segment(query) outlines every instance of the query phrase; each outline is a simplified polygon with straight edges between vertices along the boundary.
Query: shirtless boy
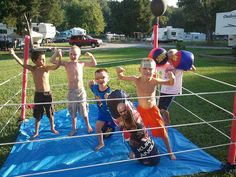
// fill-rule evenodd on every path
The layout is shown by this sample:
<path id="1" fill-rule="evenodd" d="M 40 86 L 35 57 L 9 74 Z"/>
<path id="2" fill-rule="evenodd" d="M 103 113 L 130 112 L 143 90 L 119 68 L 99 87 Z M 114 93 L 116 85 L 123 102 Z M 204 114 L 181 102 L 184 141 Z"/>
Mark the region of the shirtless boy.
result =
<path id="1" fill-rule="evenodd" d="M 86 51 L 85 55 L 90 57 L 90 61 L 89 62 L 85 62 L 79 61 L 79 57 L 81 56 L 81 51 L 79 47 L 77 46 L 72 46 L 69 51 L 69 55 L 70 61 L 61 61 L 59 65 L 64 66 L 65 69 L 67 74 L 68 86 L 69 91 L 68 92 L 67 98 L 69 102 L 68 105 L 68 109 L 72 119 L 72 130 L 69 134 L 69 136 L 74 136 L 77 132 L 76 123 L 77 125 L 77 111 L 79 112 L 82 117 L 83 115 L 86 124 L 88 133 L 91 133 L 93 130 L 90 124 L 88 114 L 88 105 L 86 101 L 87 96 L 85 90 L 83 82 L 83 68 L 86 67 L 95 67 L 97 64 L 95 57 L 90 53 Z M 51 62 L 55 64 L 59 62 L 56 58 L 60 56 L 61 55 L 61 51 L 60 49 L 56 50 L 55 54 L 51 57 Z M 74 102 L 74 101 L 78 101 L 79 102 Z"/>
<path id="2" fill-rule="evenodd" d="M 164 126 L 165 125 L 161 117 L 160 112 L 156 104 L 156 100 L 155 98 L 157 85 L 159 84 L 172 85 L 174 84 L 174 77 L 173 73 L 170 72 L 167 80 L 165 80 L 154 77 L 155 73 L 156 65 L 154 60 L 150 59 L 143 59 L 140 66 L 139 70 L 141 74 L 140 76 L 125 76 L 124 73 L 125 70 L 121 67 L 117 67 L 116 70 L 119 79 L 126 81 L 130 81 L 134 83 L 136 87 L 136 92 L 138 97 L 138 105 L 137 109 L 139 112 L 143 120 L 145 127 L 155 127 L 158 129 L 153 129 L 151 130 L 153 135 L 156 136 L 161 137 L 164 141 L 165 145 L 167 146 L 167 150 L 169 154 L 171 159 L 174 160 L 176 159 L 175 155 L 172 152 L 171 146 L 169 140 L 168 134 Z"/>
<path id="3" fill-rule="evenodd" d="M 35 90 L 34 101 L 36 103 L 41 103 L 45 102 L 49 103 L 52 102 L 52 96 L 49 81 L 49 71 L 51 70 L 55 70 L 59 67 L 61 59 L 61 57 L 59 57 L 59 59 L 56 65 L 47 66 L 46 63 L 45 57 L 45 53 L 42 51 L 32 51 L 31 56 L 32 60 L 35 65 L 24 65 L 22 60 L 16 55 L 13 49 L 10 49 L 10 52 L 16 61 L 23 67 L 31 71 L 33 78 L 35 86 Z M 52 104 L 36 104 L 34 107 L 33 111 L 33 115 L 35 118 L 35 132 L 31 139 L 35 138 L 39 135 L 39 131 L 40 121 L 44 113 L 44 108 L 47 116 L 49 119 L 51 131 L 55 134 L 59 133 L 54 127 L 54 110 Z"/>

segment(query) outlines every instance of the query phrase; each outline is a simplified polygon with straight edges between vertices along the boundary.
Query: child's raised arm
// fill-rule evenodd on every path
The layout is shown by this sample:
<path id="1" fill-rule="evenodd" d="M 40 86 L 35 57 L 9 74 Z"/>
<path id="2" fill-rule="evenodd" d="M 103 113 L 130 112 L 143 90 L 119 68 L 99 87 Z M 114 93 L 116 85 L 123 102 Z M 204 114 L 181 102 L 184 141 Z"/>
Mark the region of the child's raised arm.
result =
<path id="1" fill-rule="evenodd" d="M 175 81 L 175 76 L 172 72 L 168 72 L 168 79 L 164 80 L 165 79 L 157 78 L 156 80 L 156 84 L 167 85 L 173 85 Z"/>
<path id="2" fill-rule="evenodd" d="M 90 60 L 92 61 L 88 62 L 84 62 L 84 66 L 89 67 L 95 67 L 97 64 L 97 62 L 94 56 L 92 56 L 94 55 L 89 52 L 86 52 L 85 55 L 90 57 Z"/>
<path id="3" fill-rule="evenodd" d="M 51 56 L 50 61 L 52 63 L 58 65 L 59 63 L 59 67 L 62 63 L 61 59 L 62 57 L 62 53 L 61 49 L 55 49 L 54 52 L 55 53 Z M 60 60 L 57 60 L 57 56 L 59 59 Z"/>
<path id="4" fill-rule="evenodd" d="M 10 51 L 9 52 L 14 58 L 17 62 L 18 63 L 24 68 L 31 70 L 29 71 L 33 70 L 33 66 L 29 65 L 24 65 L 23 61 L 21 60 L 23 59 L 21 59 L 16 55 L 14 50 L 12 48 L 8 50 Z"/>
<path id="5" fill-rule="evenodd" d="M 126 81 L 136 81 L 137 79 L 137 77 L 135 76 L 125 76 L 124 73 L 125 69 L 121 67 L 117 67 L 116 70 L 118 78 L 118 79 Z"/>
<path id="6" fill-rule="evenodd" d="M 52 56 L 50 60 L 51 62 L 55 64 L 56 65 L 47 66 L 47 69 L 50 70 L 55 70 L 59 68 L 61 64 L 61 62 L 62 54 L 61 49 L 57 49 L 59 50 L 56 50 L 54 54 Z M 59 58 L 60 59 L 56 60 L 57 56 Z"/>
<path id="7" fill-rule="evenodd" d="M 95 83 L 95 81 L 94 80 L 90 80 L 88 83 L 89 88 L 91 89 L 92 85 L 96 84 Z"/>

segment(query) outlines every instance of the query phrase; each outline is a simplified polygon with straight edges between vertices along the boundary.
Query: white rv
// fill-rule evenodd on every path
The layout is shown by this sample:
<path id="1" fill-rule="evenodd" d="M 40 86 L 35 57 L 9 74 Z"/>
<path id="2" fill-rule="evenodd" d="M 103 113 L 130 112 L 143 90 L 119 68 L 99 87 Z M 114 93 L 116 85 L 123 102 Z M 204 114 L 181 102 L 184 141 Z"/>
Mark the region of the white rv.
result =
<path id="1" fill-rule="evenodd" d="M 228 35 L 228 46 L 232 47 L 236 45 L 236 10 L 229 12 L 217 13 L 216 16 L 216 23 L 215 34 L 218 35 Z"/>
<path id="2" fill-rule="evenodd" d="M 173 28 L 172 26 L 168 26 L 166 27 L 167 29 L 167 37 L 169 41 L 183 41 L 184 35 L 184 29 L 182 28 Z"/>
<path id="3" fill-rule="evenodd" d="M 86 30 L 83 29 L 78 27 L 73 27 L 75 28 L 70 29 L 72 35 L 86 35 Z"/>
<path id="4" fill-rule="evenodd" d="M 43 40 L 47 42 L 52 40 L 55 37 L 56 33 L 56 29 L 54 25 L 50 23 L 32 23 L 31 26 L 32 26 L 32 30 L 39 33 L 43 35 Z"/>
<path id="5" fill-rule="evenodd" d="M 205 41 L 206 39 L 206 34 L 197 32 L 187 32 L 185 33 L 184 34 L 184 41 Z"/>
<path id="6" fill-rule="evenodd" d="M 167 28 L 159 28 L 158 31 L 158 41 L 165 42 L 163 41 L 168 41 L 167 30 Z"/>
<path id="7" fill-rule="evenodd" d="M 7 27 L 7 25 L 2 23 L 0 23 L 0 40 L 2 40 L 7 37 L 7 36 L 13 34 L 11 33 L 15 32 L 16 28 L 12 27 Z"/>
<path id="8" fill-rule="evenodd" d="M 158 28 L 158 41 L 164 42 L 165 41 L 183 41 L 184 37 L 184 29 L 182 28 L 173 28 L 172 26 L 168 26 L 164 28 Z M 154 37 L 152 33 L 152 41 Z"/>

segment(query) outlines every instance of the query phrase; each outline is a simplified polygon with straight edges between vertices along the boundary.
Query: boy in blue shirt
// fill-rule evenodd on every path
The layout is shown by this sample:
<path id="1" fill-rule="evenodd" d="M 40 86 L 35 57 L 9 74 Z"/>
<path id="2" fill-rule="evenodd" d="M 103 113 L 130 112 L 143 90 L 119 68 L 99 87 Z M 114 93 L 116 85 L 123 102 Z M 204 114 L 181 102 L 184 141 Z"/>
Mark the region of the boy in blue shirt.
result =
<path id="1" fill-rule="evenodd" d="M 108 127 L 106 131 L 106 132 L 113 131 L 115 126 L 115 125 L 109 112 L 108 111 L 107 105 L 105 100 L 111 91 L 110 87 L 107 84 L 109 80 L 109 78 L 108 71 L 105 69 L 99 69 L 95 71 L 95 80 L 89 81 L 89 87 L 95 96 L 95 97 L 98 101 L 97 100 L 98 113 L 98 117 L 96 123 L 96 133 L 98 133 L 98 134 L 103 132 L 103 128 L 106 127 Z M 105 146 L 102 133 L 100 135 L 98 135 L 98 140 L 99 142 L 97 147 L 96 148 L 96 152 Z"/>

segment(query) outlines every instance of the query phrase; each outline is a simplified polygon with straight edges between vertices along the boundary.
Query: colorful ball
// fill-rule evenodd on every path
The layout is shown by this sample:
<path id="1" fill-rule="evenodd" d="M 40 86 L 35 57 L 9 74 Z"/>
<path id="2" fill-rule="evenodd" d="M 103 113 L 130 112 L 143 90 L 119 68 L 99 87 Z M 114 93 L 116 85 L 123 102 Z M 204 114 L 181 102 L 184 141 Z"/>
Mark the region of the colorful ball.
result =
<path id="1" fill-rule="evenodd" d="M 167 51 L 165 49 L 161 48 L 155 48 L 151 50 L 148 56 L 148 58 L 152 58 L 156 63 L 157 67 L 160 66 L 161 66 L 167 63 L 168 59 L 167 55 Z"/>
<path id="2" fill-rule="evenodd" d="M 172 64 L 175 68 L 187 71 L 188 69 L 189 71 L 192 66 L 194 61 L 194 57 L 193 53 L 189 52 L 190 51 L 181 50 L 179 51 L 173 56 L 172 60 Z"/>

